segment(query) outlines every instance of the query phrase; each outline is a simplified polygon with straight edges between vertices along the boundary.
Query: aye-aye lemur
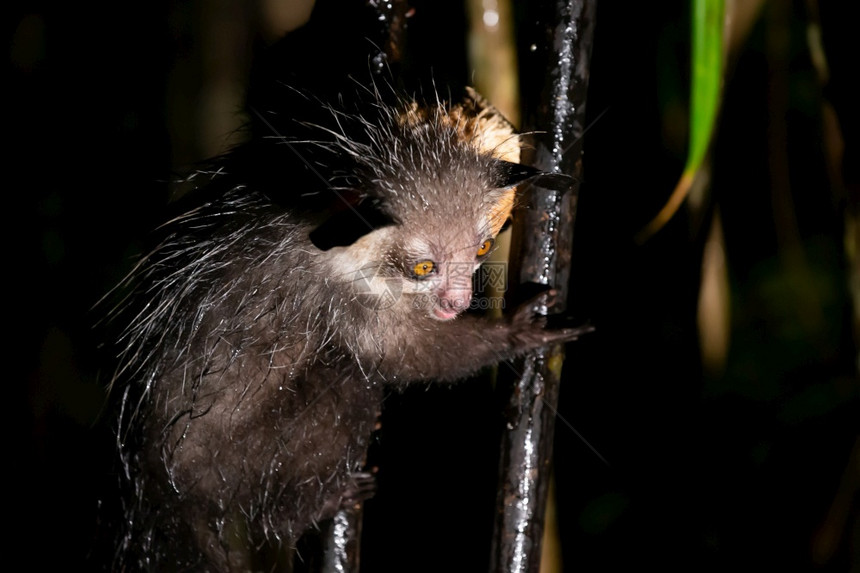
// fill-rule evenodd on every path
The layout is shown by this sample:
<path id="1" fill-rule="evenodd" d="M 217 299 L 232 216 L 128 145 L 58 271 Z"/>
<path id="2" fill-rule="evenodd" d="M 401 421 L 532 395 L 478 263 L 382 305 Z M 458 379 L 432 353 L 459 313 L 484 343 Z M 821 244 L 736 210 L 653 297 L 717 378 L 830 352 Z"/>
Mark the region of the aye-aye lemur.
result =
<path id="1" fill-rule="evenodd" d="M 256 568 L 256 553 L 288 548 L 309 528 L 334 514 L 357 490 L 354 474 L 360 469 L 386 386 L 402 387 L 413 382 L 452 382 L 543 345 L 575 339 L 581 328 L 548 329 L 533 300 L 499 320 L 469 314 L 473 273 L 490 254 L 515 200 L 517 186 L 543 174 L 519 164 L 520 143 L 510 124 L 474 90 L 457 103 L 382 97 L 376 87 L 365 90 L 365 104 L 346 109 L 302 95 L 297 97 L 320 110 L 312 122 L 290 116 L 291 109 L 253 109 L 250 141 L 197 170 L 187 181 L 195 188 L 185 199 L 192 204 L 160 228 L 161 239 L 118 288 L 121 298 L 110 318 L 123 329 L 117 340 L 119 362 L 111 389 L 118 405 L 118 443 L 127 495 L 118 561 L 129 570 L 243 570 Z"/>

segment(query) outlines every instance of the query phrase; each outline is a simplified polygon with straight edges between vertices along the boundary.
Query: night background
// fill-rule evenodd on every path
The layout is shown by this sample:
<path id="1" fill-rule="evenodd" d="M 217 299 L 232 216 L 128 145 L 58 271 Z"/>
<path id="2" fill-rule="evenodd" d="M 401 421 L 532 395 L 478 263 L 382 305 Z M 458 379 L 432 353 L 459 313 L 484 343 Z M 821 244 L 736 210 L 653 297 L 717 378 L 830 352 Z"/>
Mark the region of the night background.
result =
<path id="1" fill-rule="evenodd" d="M 717 135 L 710 154 L 710 178 L 702 195 L 688 201 L 663 229 L 643 243 L 635 239 L 671 195 L 686 162 L 690 50 L 689 3 L 598 2 L 591 63 L 583 167 L 573 249 L 569 311 L 597 331 L 568 346 L 555 433 L 554 509 L 549 515 L 545 571 L 614 571 L 649 565 L 676 571 L 860 571 L 860 389 L 858 385 L 860 216 L 857 102 L 860 46 L 848 2 L 747 2 L 735 16 Z M 167 202 L 175 170 L 226 150 L 241 120 L 242 91 L 254 56 L 309 13 L 302 3 L 195 1 L 75 4 L 32 0 L 7 5 L 7 144 L 7 242 L 11 259 L 5 274 L 10 307 L 7 357 L 16 362 L 8 379 L 7 525 L 12 531 L 8 552 L 32 570 L 97 570 L 97 508 L 113 482 L 114 445 L 102 412 L 109 375 L 100 364 L 94 305 L 130 268 Z M 489 382 L 482 380 L 447 388 L 414 388 L 386 400 L 378 445 L 379 494 L 366 504 L 362 559 L 363 571 L 486 571 L 493 518 L 500 432 L 499 403 Z M 432 75 L 439 86 L 511 82 L 468 62 L 476 19 L 461 2 L 416 0 L 408 26 L 407 72 Z M 818 21 L 827 76 L 808 42 L 810 22 Z M 500 23 L 516 29 L 522 8 L 515 3 Z M 532 81 L 533 70 L 520 69 L 520 81 Z"/>

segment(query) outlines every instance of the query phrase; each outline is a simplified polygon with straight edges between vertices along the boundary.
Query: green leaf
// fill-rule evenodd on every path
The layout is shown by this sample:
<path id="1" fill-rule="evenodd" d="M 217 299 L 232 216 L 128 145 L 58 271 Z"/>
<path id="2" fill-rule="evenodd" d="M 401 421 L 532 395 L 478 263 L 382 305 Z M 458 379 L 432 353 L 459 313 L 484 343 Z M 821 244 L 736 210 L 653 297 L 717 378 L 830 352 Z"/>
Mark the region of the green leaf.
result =
<path id="1" fill-rule="evenodd" d="M 720 101 L 723 72 L 723 53 L 724 0 L 693 0 L 692 39 L 692 64 L 690 122 L 690 145 L 684 174 L 694 174 L 699 168 L 706 155 L 713 133 Z"/>

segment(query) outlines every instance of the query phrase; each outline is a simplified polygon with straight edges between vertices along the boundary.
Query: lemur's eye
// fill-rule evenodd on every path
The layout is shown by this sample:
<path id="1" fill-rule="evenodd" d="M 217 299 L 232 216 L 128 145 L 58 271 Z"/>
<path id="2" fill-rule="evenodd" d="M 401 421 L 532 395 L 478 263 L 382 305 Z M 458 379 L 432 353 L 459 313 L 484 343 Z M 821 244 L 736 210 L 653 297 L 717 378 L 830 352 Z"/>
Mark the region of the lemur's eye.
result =
<path id="1" fill-rule="evenodd" d="M 490 251 L 494 243 L 494 239 L 490 238 L 484 241 L 479 248 L 476 255 L 480 258 L 486 256 Z"/>
<path id="2" fill-rule="evenodd" d="M 430 260 L 425 260 L 419 262 L 415 264 L 412 270 L 414 278 L 422 279 L 427 277 L 436 271 L 436 266 L 434 262 Z"/>

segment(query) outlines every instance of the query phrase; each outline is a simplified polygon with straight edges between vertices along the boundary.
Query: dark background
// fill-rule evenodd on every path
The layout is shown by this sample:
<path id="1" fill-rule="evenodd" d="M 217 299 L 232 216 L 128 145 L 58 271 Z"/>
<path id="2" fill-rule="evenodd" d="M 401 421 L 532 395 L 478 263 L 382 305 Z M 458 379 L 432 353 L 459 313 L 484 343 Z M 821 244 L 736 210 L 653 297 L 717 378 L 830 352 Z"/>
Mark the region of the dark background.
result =
<path id="1" fill-rule="evenodd" d="M 858 36 L 842 3 L 823 3 L 821 15 L 831 77 L 822 87 L 805 43 L 809 3 L 770 2 L 756 21 L 728 76 L 719 132 L 713 151 L 711 198 L 697 214 L 684 210 L 645 245 L 632 239 L 664 203 L 684 167 L 689 53 L 688 3 L 601 2 L 598 8 L 588 103 L 589 120 L 572 270 L 571 311 L 594 322 L 597 332 L 569 347 L 556 432 L 556 489 L 564 571 L 611 571 L 653 564 L 663 570 L 857 571 L 860 567 L 857 328 L 852 322 L 848 259 L 845 215 L 857 202 L 857 90 L 846 85 L 858 68 Z M 259 14 L 247 8 L 221 23 L 211 15 L 231 12 L 216 2 L 71 3 L 32 0 L 7 4 L 6 194 L 7 199 L 7 353 L 13 372 L 7 379 L 7 527 L 13 531 L 8 553 L 37 571 L 86 567 L 104 487 L 109 483 L 113 444 L 100 416 L 105 391 L 90 308 L 127 270 L 167 199 L 171 169 L 209 154 L 188 134 L 200 129 L 195 115 L 220 37 L 240 28 L 239 52 L 222 54 L 241 71 L 265 39 Z M 442 389 L 417 388 L 387 400 L 379 461 L 380 493 L 368 505 L 363 561 L 367 571 L 485 571 L 496 487 L 498 404 L 488 383 Z M 409 33 L 413 66 L 455 83 L 468 83 L 464 10 L 458 2 L 419 2 Z M 702 255 L 714 205 L 720 206 L 730 301 L 730 345 L 725 361 L 716 369 L 703 361 L 696 326 Z M 834 109 L 846 146 L 845 170 L 827 146 Z M 596 457 L 577 432 L 609 462 Z"/>

